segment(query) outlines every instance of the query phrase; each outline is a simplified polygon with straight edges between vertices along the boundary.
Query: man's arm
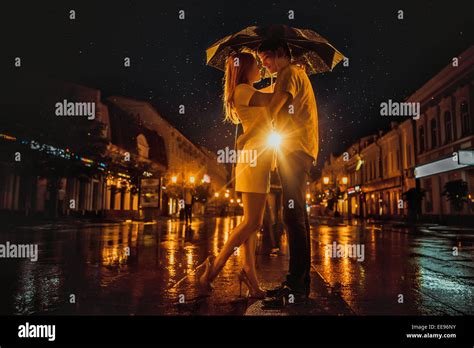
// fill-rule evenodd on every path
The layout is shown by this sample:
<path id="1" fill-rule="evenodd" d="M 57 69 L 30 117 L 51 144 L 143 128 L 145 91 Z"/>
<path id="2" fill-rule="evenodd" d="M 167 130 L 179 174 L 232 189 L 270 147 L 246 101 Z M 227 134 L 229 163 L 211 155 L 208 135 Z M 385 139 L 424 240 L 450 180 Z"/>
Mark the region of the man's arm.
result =
<path id="1" fill-rule="evenodd" d="M 297 92 L 297 88 L 298 84 L 296 72 L 291 66 L 278 73 L 277 82 L 274 89 L 274 93 L 271 101 L 269 105 L 269 113 L 274 122 L 277 129 L 281 130 L 285 129 L 287 123 L 290 119 L 289 106 Z"/>
<path id="2" fill-rule="evenodd" d="M 291 94 L 287 92 L 282 91 L 278 91 L 273 94 L 273 95 L 268 107 L 270 115 L 273 120 L 276 120 L 277 115 L 279 114 L 281 110 L 291 99 Z"/>

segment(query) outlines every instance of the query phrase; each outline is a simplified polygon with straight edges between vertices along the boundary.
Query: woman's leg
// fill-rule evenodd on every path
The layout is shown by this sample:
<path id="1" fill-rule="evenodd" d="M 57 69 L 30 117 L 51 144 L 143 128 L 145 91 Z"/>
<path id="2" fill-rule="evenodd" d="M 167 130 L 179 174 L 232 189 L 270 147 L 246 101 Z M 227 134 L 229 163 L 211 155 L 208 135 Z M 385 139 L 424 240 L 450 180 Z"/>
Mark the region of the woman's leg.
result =
<path id="1" fill-rule="evenodd" d="M 243 252 L 242 266 L 246 273 L 246 274 L 254 288 L 254 290 L 259 290 L 259 284 L 257 275 L 256 270 L 256 263 L 255 256 L 257 240 L 257 232 L 251 234 L 241 247 Z"/>
<path id="2" fill-rule="evenodd" d="M 227 260 L 234 252 L 236 248 L 241 246 L 252 234 L 256 234 L 260 229 L 262 225 L 264 208 L 265 208 L 266 194 L 256 193 L 242 193 L 242 199 L 244 214 L 242 222 L 233 230 L 223 248 L 213 262 L 208 279 L 211 281 L 216 278 L 224 266 Z"/>

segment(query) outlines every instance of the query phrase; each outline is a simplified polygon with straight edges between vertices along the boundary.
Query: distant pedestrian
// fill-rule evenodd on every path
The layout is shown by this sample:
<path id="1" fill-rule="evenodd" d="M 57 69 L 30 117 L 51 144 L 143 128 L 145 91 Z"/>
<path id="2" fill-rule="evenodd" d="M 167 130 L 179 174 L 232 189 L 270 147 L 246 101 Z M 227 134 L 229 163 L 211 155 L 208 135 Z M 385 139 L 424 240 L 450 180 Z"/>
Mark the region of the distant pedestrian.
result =
<path id="1" fill-rule="evenodd" d="M 188 219 L 190 224 L 191 222 L 192 224 L 192 208 L 194 196 L 193 198 L 192 188 L 185 188 L 184 193 L 184 201 L 185 205 L 184 210 L 185 220 L 186 226 L 188 223 Z"/>

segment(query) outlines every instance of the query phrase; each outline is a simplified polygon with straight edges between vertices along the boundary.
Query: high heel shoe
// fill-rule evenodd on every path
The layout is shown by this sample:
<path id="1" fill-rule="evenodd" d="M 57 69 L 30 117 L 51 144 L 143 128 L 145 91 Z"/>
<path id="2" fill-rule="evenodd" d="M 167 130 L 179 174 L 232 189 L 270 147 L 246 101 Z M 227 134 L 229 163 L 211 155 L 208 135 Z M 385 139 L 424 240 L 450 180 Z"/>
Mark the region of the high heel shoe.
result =
<path id="1" fill-rule="evenodd" d="M 261 299 L 265 298 L 266 293 L 262 290 L 257 287 L 256 289 L 255 286 L 251 284 L 250 280 L 245 270 L 241 269 L 240 273 L 238 274 L 239 284 L 240 286 L 239 297 L 242 297 L 242 283 L 243 283 L 247 286 L 248 290 L 248 292 L 247 297 L 251 299 Z"/>
<path id="2" fill-rule="evenodd" d="M 210 255 L 205 261 L 204 263 L 206 268 L 204 272 L 199 279 L 199 285 L 201 292 L 202 295 L 208 295 L 213 289 L 211 285 L 211 282 L 209 278 L 212 270 L 213 264 L 215 257 L 214 255 Z"/>

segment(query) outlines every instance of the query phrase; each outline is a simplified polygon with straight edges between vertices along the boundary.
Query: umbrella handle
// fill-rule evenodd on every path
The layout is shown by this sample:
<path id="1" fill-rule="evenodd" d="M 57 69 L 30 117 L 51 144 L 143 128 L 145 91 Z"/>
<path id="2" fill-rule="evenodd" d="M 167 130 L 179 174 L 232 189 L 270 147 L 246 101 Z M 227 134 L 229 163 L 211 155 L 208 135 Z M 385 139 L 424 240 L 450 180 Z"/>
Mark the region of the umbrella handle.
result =
<path id="1" fill-rule="evenodd" d="M 237 142 L 238 128 L 239 124 L 236 124 L 235 136 L 234 145 L 234 153 L 236 153 L 237 149 Z M 233 163 L 232 166 L 233 167 L 233 171 L 235 170 L 236 164 L 237 163 Z M 234 182 L 234 186 L 235 188 L 235 184 Z M 232 179 L 234 179 L 233 177 Z"/>
<path id="2" fill-rule="evenodd" d="M 235 136 L 234 143 L 234 151 L 238 150 L 237 149 L 236 146 L 237 142 L 238 128 L 238 124 L 236 124 Z"/>

